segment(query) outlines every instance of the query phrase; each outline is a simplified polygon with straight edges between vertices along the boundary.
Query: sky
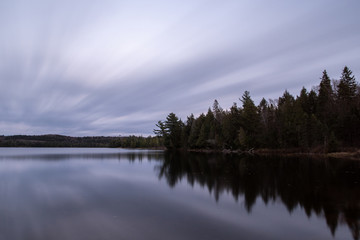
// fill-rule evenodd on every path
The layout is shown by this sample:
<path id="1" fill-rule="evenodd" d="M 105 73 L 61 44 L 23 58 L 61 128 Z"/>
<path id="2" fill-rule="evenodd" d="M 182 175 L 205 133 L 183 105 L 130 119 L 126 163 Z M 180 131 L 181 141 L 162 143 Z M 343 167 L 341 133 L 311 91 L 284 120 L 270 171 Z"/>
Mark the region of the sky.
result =
<path id="1" fill-rule="evenodd" d="M 360 76 L 360 0 L 304 0 L 173 0 L 130 1 L 112 0 L 31 0 L 0 0 L 0 135 L 27 134 L 60 134 L 72 136 L 124 136 L 132 134 L 146 136 L 152 134 L 158 120 L 163 120 L 172 111 L 184 120 L 192 113 L 196 116 L 208 109 L 216 98 L 223 109 L 230 108 L 234 101 L 241 107 L 240 98 L 247 89 L 257 105 L 262 98 L 275 99 L 281 96 L 285 90 L 296 96 L 304 85 L 308 90 L 319 84 L 322 71 L 326 69 L 331 79 L 338 79 L 345 65 L 351 69 L 357 80 Z"/>

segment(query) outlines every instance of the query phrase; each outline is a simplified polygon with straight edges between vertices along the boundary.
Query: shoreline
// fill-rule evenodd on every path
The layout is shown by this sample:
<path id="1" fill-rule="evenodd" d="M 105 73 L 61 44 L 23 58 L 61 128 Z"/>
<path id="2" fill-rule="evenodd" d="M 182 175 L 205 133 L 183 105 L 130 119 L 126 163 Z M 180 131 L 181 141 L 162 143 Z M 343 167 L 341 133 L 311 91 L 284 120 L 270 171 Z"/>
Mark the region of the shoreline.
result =
<path id="1" fill-rule="evenodd" d="M 305 156 L 317 158 L 330 158 L 343 159 L 356 160 L 360 160 L 360 149 L 352 149 L 329 153 L 317 152 L 311 152 L 297 151 L 294 149 L 289 150 L 285 149 L 255 149 L 257 150 L 252 149 L 247 151 L 239 150 L 230 150 L 224 149 L 226 150 L 214 149 L 187 149 L 186 152 L 204 153 L 208 153 L 235 154 L 240 154 L 259 155 L 264 156 L 269 155 L 287 156 L 291 157 L 300 156 L 305 157 Z"/>

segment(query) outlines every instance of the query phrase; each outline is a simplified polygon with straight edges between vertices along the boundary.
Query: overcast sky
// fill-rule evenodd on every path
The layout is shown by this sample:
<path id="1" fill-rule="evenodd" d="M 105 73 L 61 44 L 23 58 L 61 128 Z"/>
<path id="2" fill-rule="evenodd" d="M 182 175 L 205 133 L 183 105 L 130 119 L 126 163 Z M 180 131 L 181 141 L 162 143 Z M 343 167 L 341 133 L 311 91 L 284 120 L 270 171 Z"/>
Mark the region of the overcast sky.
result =
<path id="1" fill-rule="evenodd" d="M 0 0 L 0 135 L 53 133 L 73 136 L 96 135 L 151 135 L 156 122 L 165 118 L 168 113 L 174 112 L 184 119 L 192 113 L 196 115 L 206 112 L 216 98 L 223 108 L 229 108 L 234 101 L 240 105 L 239 99 L 245 90 L 249 91 L 256 104 L 262 97 L 275 99 L 282 95 L 285 89 L 296 95 L 304 85 L 308 89 L 319 84 L 323 69 L 327 70 L 331 78 L 339 78 L 345 64 L 351 69 L 358 81 L 360 74 L 360 0 L 305 0 L 224 0 L 214 1 L 186 0 L 172 1 L 70 0 L 53 1 L 45 0 Z"/>

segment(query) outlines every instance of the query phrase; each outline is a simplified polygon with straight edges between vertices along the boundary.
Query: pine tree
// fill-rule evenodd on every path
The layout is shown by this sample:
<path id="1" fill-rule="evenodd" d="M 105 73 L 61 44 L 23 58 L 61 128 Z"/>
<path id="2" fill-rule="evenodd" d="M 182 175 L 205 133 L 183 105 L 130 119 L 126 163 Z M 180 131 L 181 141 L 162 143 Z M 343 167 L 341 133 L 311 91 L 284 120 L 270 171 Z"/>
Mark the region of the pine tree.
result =
<path id="1" fill-rule="evenodd" d="M 357 85 L 354 77 L 351 70 L 345 65 L 338 85 L 337 96 L 337 113 L 338 117 L 337 122 L 337 128 L 335 134 L 341 140 L 347 143 L 347 145 L 353 145 L 359 137 L 358 138 L 359 129 L 359 125 L 360 119 L 356 105 L 356 101 Z"/>
<path id="2" fill-rule="evenodd" d="M 280 97 L 278 101 L 277 118 L 276 120 L 277 122 L 279 141 L 281 147 L 297 147 L 298 143 L 298 133 L 296 123 L 295 104 L 295 100 L 293 96 L 287 91 L 285 91 L 282 97 Z"/>
<path id="3" fill-rule="evenodd" d="M 223 144 L 223 139 L 222 128 L 224 115 L 224 111 L 220 106 L 217 100 L 215 98 L 213 105 L 213 114 L 215 119 L 214 122 L 214 131 L 215 147 L 218 148 L 222 146 Z"/>
<path id="4" fill-rule="evenodd" d="M 334 103 L 333 94 L 333 90 L 331 84 L 330 78 L 327 74 L 326 70 L 324 70 L 323 73 L 319 87 L 318 102 L 318 107 L 317 114 L 319 118 L 322 122 L 326 122 L 327 118 L 329 117 L 329 113 L 333 110 Z"/>
<path id="5" fill-rule="evenodd" d="M 173 149 L 177 149 L 181 147 L 181 140 L 182 140 L 181 136 L 183 124 L 179 118 L 173 113 L 170 113 L 167 117 L 165 123 L 165 128 L 167 129 L 168 135 L 169 140 L 167 148 Z"/>
<path id="6" fill-rule="evenodd" d="M 297 100 L 299 103 L 303 111 L 307 113 L 308 115 L 311 111 L 309 104 L 309 100 L 308 97 L 309 99 L 308 93 L 305 87 L 304 86 L 301 90 L 300 95 L 297 99 Z"/>
<path id="7" fill-rule="evenodd" d="M 316 116 L 320 120 L 321 124 L 321 134 L 323 138 L 322 142 L 324 143 L 324 147 L 326 148 L 327 143 L 330 136 L 330 130 L 334 127 L 336 120 L 334 92 L 332 87 L 331 82 L 326 70 L 324 70 L 319 87 Z"/>
<path id="8" fill-rule="evenodd" d="M 197 140 L 196 145 L 198 148 L 202 149 L 206 147 L 206 142 L 208 137 L 208 133 L 207 128 L 205 121 L 204 122 L 201 127 L 200 130 L 199 136 Z"/>
<path id="9" fill-rule="evenodd" d="M 260 117 L 260 121 L 259 132 L 262 133 L 258 135 L 258 141 L 261 146 L 265 146 L 267 143 L 267 138 L 269 134 L 269 106 L 267 101 L 263 98 L 262 99 L 258 107 L 259 117 Z"/>
<path id="10" fill-rule="evenodd" d="M 355 97 L 356 95 L 357 84 L 356 83 L 355 78 L 352 74 L 352 71 L 346 66 L 345 66 L 342 73 L 338 87 L 338 99 L 341 100 L 349 101 Z"/>
<path id="11" fill-rule="evenodd" d="M 257 147 L 258 143 L 257 139 L 260 126 L 260 116 L 258 112 L 258 110 L 250 96 L 250 93 L 246 90 L 243 95 L 241 100 L 242 104 L 241 121 L 241 125 L 244 130 L 245 134 L 245 146 L 246 148 L 250 148 Z"/>
<path id="12" fill-rule="evenodd" d="M 187 120 L 185 125 L 183 129 L 182 138 L 182 144 L 184 148 L 188 148 L 189 146 L 189 140 L 191 132 L 191 130 L 195 122 L 195 119 L 193 114 L 191 114 L 191 115 L 187 117 Z"/>
<path id="13" fill-rule="evenodd" d="M 187 147 L 192 148 L 206 148 L 204 147 L 235 149 L 239 148 L 266 147 L 274 148 L 299 147 L 307 149 L 322 145 L 326 148 L 338 149 L 333 147 L 334 143 L 338 146 L 354 146 L 360 144 L 360 86 L 358 86 L 352 72 L 345 66 L 340 80 L 331 82 L 326 70 L 323 71 L 321 81 L 317 92 L 313 89 L 309 93 L 304 87 L 296 99 L 287 91 L 277 100 L 262 100 L 257 108 L 246 90 L 241 98 L 242 108 L 238 108 L 235 102 L 230 109 L 225 111 L 220 107 L 218 101 L 215 99 L 212 109 L 208 109 L 207 115 L 202 114 L 197 118 L 190 114 L 185 125 L 173 112 L 169 114 L 165 121 L 159 121 L 157 125 L 158 129 L 154 130 L 155 134 L 163 139 L 165 146 L 169 148 Z M 143 142 L 131 138 L 125 141 L 132 141 L 127 145 L 143 145 Z"/>
<path id="14" fill-rule="evenodd" d="M 204 114 L 200 114 L 200 116 L 194 120 L 193 124 L 192 124 L 190 133 L 188 141 L 188 146 L 191 148 L 198 148 L 197 144 L 200 133 L 200 131 L 204 121 L 205 121 L 205 116 Z"/>
<path id="15" fill-rule="evenodd" d="M 163 137 L 164 141 L 164 146 L 169 149 L 177 149 L 181 147 L 182 145 L 182 139 L 183 125 L 184 125 L 180 119 L 173 113 L 170 113 L 164 122 L 160 121 L 155 125 L 160 129 L 155 129 L 154 132 L 157 136 L 162 137 Z"/>
<path id="16" fill-rule="evenodd" d="M 237 149 L 239 146 L 238 136 L 238 132 L 240 128 L 240 111 L 235 102 L 230 109 L 230 110 L 225 113 L 222 126 L 224 141 L 224 147 L 228 149 Z"/>
<path id="17" fill-rule="evenodd" d="M 309 111 L 308 113 L 309 115 L 314 114 L 316 114 L 317 110 L 317 104 L 318 98 L 316 93 L 313 89 L 309 92 L 308 97 L 308 104 L 309 108 L 308 106 Z"/>
<path id="18" fill-rule="evenodd" d="M 159 137 L 163 137 L 167 135 L 168 133 L 164 123 L 165 122 L 159 121 L 158 122 L 156 125 L 156 127 L 160 128 L 158 129 L 154 129 L 153 132 Z"/>
<path id="19" fill-rule="evenodd" d="M 223 109 L 220 106 L 217 100 L 215 98 L 213 105 L 213 113 L 216 120 L 220 123 L 222 122 L 223 113 Z"/>

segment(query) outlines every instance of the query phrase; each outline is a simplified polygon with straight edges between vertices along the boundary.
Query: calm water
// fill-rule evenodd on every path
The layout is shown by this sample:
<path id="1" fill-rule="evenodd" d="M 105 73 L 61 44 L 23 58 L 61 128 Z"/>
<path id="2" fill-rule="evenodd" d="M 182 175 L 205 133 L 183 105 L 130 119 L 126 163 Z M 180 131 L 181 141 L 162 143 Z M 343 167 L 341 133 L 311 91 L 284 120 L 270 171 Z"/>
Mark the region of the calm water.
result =
<path id="1" fill-rule="evenodd" d="M 140 151 L 113 149 L 73 149 L 51 148 L 46 149 L 0 148 L 0 240 L 35 239 L 87 239 L 278 239 L 359 239 L 360 225 L 360 162 L 352 161 L 264 158 L 195 154 L 173 154 L 154 151 Z"/>

